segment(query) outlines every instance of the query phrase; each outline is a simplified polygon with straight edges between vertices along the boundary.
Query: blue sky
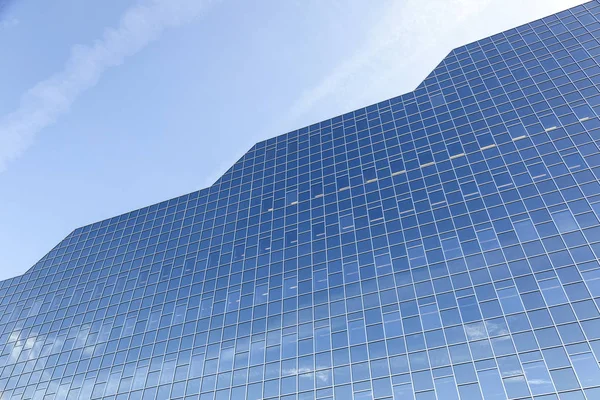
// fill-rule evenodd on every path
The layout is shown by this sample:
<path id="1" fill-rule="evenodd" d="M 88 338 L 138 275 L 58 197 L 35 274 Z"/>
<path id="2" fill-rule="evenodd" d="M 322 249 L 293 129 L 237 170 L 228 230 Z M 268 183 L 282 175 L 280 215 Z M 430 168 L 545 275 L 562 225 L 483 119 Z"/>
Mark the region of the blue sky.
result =
<path id="1" fill-rule="evenodd" d="M 99 2 L 76 0 L 54 0 L 49 2 L 0 0 L 0 89 L 0 276 L 1 280 L 24 272 L 76 227 L 209 186 L 256 142 L 414 89 L 442 58 L 453 48 L 584 2 L 579 0 L 382 0 L 374 2 L 347 0 L 266 0 L 251 2 L 236 0 L 106 0 Z"/>

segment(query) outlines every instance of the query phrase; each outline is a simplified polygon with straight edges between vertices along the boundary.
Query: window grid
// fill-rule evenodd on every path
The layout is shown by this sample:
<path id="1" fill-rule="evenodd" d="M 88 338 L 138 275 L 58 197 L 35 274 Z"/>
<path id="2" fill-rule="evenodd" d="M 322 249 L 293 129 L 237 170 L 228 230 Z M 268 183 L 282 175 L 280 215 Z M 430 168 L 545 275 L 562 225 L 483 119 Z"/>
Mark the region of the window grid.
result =
<path id="1" fill-rule="evenodd" d="M 600 392 L 600 264 L 599 105 L 600 3 L 594 1 L 453 50 L 415 91 L 257 144 L 209 188 L 74 230 L 23 276 L 0 282 L 0 389 L 3 398 L 180 399 L 450 399 L 596 399 Z"/>

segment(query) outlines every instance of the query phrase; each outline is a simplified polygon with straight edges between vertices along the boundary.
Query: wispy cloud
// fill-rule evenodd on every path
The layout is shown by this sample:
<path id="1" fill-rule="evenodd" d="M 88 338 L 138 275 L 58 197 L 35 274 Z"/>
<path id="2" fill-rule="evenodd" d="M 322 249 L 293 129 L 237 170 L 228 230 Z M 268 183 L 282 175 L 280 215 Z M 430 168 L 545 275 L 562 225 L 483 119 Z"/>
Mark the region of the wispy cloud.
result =
<path id="1" fill-rule="evenodd" d="M 10 8 L 14 2 L 14 0 L 0 0 L 0 31 L 14 27 L 18 25 L 20 21 L 15 17 L 8 12 Z"/>
<path id="2" fill-rule="evenodd" d="M 304 91 L 292 106 L 287 116 L 288 120 L 294 120 L 327 101 L 336 103 L 341 107 L 354 107 L 353 101 L 359 96 L 375 102 L 383 99 L 380 95 L 381 90 L 390 85 L 392 75 L 401 77 L 406 87 L 397 89 L 403 91 L 412 90 L 418 81 L 417 77 L 422 79 L 432 66 L 424 65 L 422 60 L 453 26 L 458 26 L 470 15 L 477 12 L 491 0 L 407 0 L 381 3 L 380 18 L 366 33 L 365 38 L 353 54 L 336 66 L 334 70 L 314 86 Z M 445 54 L 435 54 L 434 56 L 439 62 Z M 398 79 L 393 79 L 393 83 L 397 85 Z M 448 18 L 441 19 L 442 15 Z"/>
<path id="3" fill-rule="evenodd" d="M 9 162 L 22 154 L 32 142 L 36 134 L 56 121 L 60 115 L 65 114 L 81 93 L 95 85 L 107 69 L 119 65 L 128 57 L 140 51 L 157 38 L 167 29 L 185 24 L 196 18 L 211 0 L 147 0 L 129 8 L 125 11 L 116 27 L 106 29 L 103 35 L 94 44 L 74 46 L 63 70 L 51 77 L 38 83 L 23 94 L 19 106 L 14 112 L 0 117 L 0 171 L 4 170 Z"/>
<path id="4" fill-rule="evenodd" d="M 374 26 L 365 27 L 365 38 L 356 48 L 355 52 L 341 62 L 327 75 L 313 86 L 306 89 L 292 105 L 284 120 L 278 121 L 277 129 L 291 129 L 300 121 L 311 123 L 334 114 L 344 112 L 413 90 L 442 59 L 453 48 L 580 3 L 585 0 L 531 0 L 525 4 L 517 0 L 498 1 L 486 0 L 412 0 L 396 1 L 378 2 L 380 18 Z M 513 13 L 518 6 L 520 13 Z"/>
<path id="5" fill-rule="evenodd" d="M 20 20 L 13 16 L 9 16 L 4 19 L 0 20 L 0 30 L 2 30 L 12 28 L 17 26 L 20 22 Z"/>

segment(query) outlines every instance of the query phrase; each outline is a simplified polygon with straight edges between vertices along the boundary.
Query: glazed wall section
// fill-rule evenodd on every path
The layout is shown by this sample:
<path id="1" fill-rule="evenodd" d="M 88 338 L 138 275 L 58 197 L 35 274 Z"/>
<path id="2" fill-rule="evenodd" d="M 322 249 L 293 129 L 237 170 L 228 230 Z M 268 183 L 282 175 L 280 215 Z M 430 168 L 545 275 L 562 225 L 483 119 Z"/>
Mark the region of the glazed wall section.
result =
<path id="1" fill-rule="evenodd" d="M 25 275 L 0 283 L 0 390 L 2 399 L 334 399 L 600 399 L 600 263 L 600 122 L 597 115 L 600 110 L 600 2 L 592 2 L 454 50 L 415 91 L 257 144 L 210 188 L 75 230 Z"/>

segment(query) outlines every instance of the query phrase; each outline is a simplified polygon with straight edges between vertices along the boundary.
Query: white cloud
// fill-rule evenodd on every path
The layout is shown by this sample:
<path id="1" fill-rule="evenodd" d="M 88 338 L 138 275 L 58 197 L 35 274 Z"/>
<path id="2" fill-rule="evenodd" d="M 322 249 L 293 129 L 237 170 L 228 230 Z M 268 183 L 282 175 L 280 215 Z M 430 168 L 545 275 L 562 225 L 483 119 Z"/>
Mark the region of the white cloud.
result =
<path id="1" fill-rule="evenodd" d="M 380 95 L 380 87 L 384 81 L 390 83 L 391 74 L 401 77 L 402 81 L 413 84 L 402 89 L 406 92 L 413 89 L 418 77 L 422 79 L 432 68 L 420 62 L 449 30 L 449 25 L 454 26 L 460 25 L 467 17 L 483 8 L 490 0 L 408 0 L 390 2 L 381 9 L 381 17 L 376 25 L 367 32 L 365 40 L 350 57 L 342 62 L 327 76 L 314 86 L 304 91 L 291 108 L 287 116 L 288 120 L 293 121 L 325 101 L 338 103 L 342 107 L 354 107 L 353 100 L 359 97 L 368 99 L 373 102 L 384 100 Z M 435 54 L 435 58 L 440 61 L 445 54 Z M 440 16 L 447 16 L 447 20 L 440 20 Z"/>
<path id="2" fill-rule="evenodd" d="M 8 16 L 8 17 L 2 20 L 0 20 L 0 30 L 5 29 L 7 29 L 15 27 L 20 24 L 20 20 L 13 16 Z"/>
<path id="3" fill-rule="evenodd" d="M 92 44 L 74 46 L 63 70 L 51 77 L 37 84 L 22 95 L 19 107 L 14 112 L 0 117 L 0 171 L 4 170 L 9 162 L 22 154 L 32 142 L 36 134 L 56 121 L 59 116 L 67 112 L 72 104 L 82 92 L 96 85 L 105 70 L 120 64 L 128 57 L 138 52 L 160 36 L 164 30 L 182 25 L 189 22 L 198 16 L 210 0 L 148 0 L 129 8 L 125 11 L 116 27 L 106 29 L 102 37 Z"/>
<path id="4" fill-rule="evenodd" d="M 528 379 L 527 382 L 530 385 L 547 385 L 553 383 L 548 379 Z"/>
<path id="5" fill-rule="evenodd" d="M 433 68 L 454 48 L 581 3 L 583 0 L 534 0 L 524 3 L 518 0 L 413 0 L 395 1 L 384 2 L 379 12 L 380 17 L 376 25 L 366 28 L 365 39 L 348 58 L 339 63 L 327 76 L 303 92 L 291 107 L 284 120 L 280 121 L 278 129 L 287 130 L 294 128 L 299 121 L 310 123 L 414 90 Z"/>

